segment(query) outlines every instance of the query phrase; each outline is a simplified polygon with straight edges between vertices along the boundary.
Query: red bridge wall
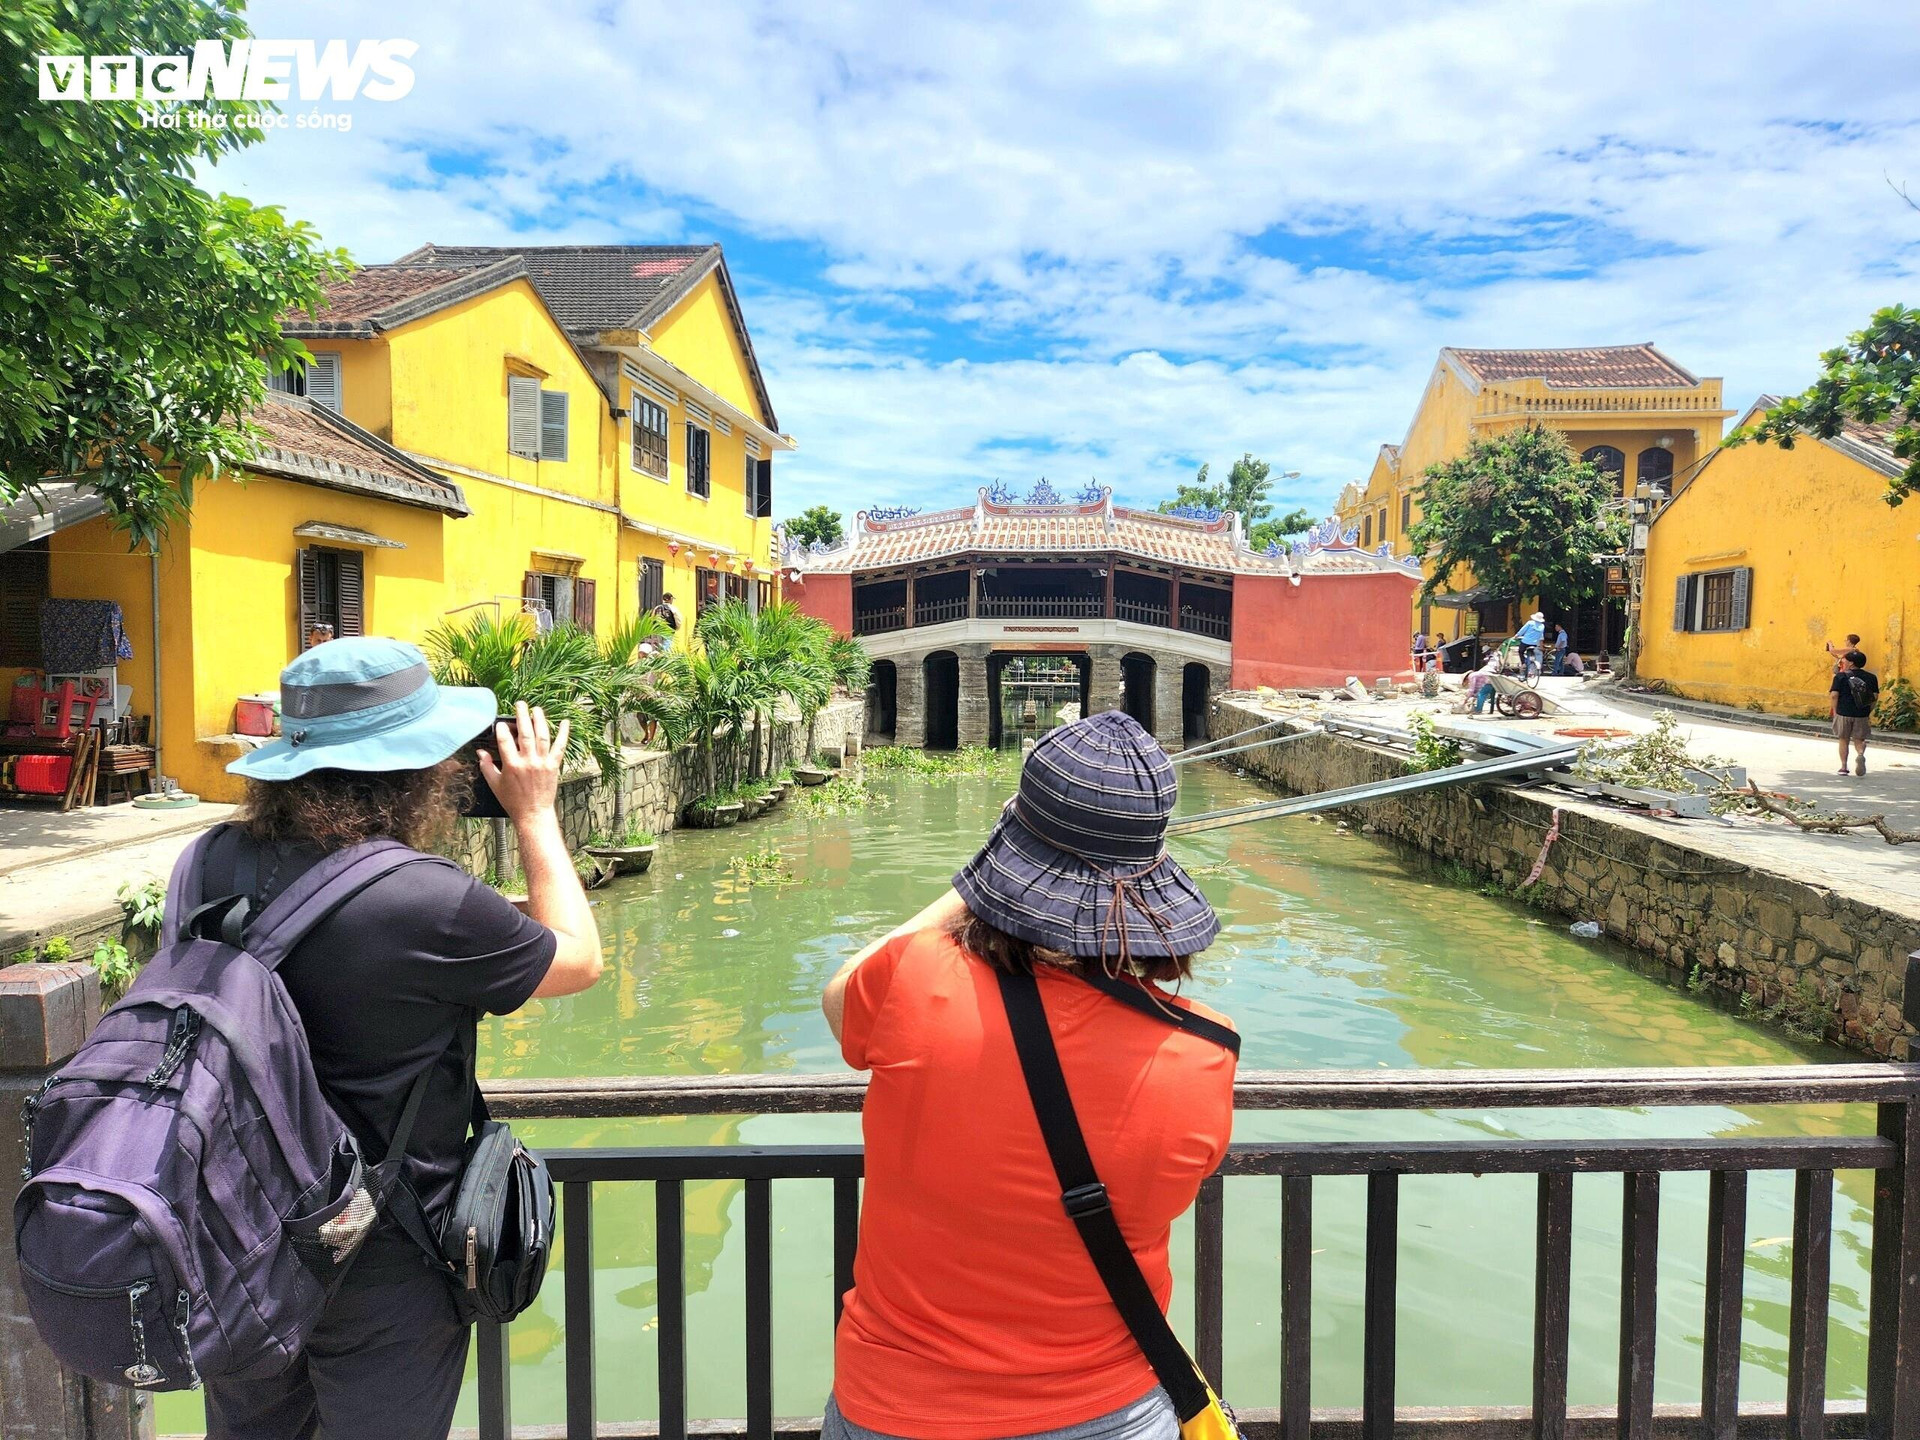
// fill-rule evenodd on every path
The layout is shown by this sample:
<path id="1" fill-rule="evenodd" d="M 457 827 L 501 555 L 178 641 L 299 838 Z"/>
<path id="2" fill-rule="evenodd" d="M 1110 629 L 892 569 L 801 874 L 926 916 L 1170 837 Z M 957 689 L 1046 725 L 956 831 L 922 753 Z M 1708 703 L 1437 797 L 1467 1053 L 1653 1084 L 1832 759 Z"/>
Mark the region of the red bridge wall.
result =
<path id="1" fill-rule="evenodd" d="M 1351 675 L 1369 684 L 1378 677 L 1411 678 L 1410 656 L 1412 601 L 1419 579 L 1390 573 L 1305 576 L 1297 586 L 1281 577 L 1239 575 L 1234 580 L 1232 686 L 1237 689 L 1339 686 Z"/>

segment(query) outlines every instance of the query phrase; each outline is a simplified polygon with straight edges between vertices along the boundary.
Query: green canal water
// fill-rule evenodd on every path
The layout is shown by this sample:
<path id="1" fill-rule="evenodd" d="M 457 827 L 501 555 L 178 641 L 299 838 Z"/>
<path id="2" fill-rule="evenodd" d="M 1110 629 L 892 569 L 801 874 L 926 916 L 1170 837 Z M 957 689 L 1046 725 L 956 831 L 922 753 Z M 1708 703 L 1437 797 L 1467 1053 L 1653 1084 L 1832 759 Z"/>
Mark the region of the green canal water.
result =
<path id="1" fill-rule="evenodd" d="M 1328 824 L 1291 820 L 1200 834 L 1174 843 L 1221 913 L 1225 932 L 1199 965 L 1195 991 L 1239 1024 L 1243 1068 L 1568 1067 L 1813 1063 L 1836 1058 L 1717 1010 L 1604 944 L 1574 940 L 1560 923 L 1461 888 L 1384 845 Z M 937 782 L 895 774 L 872 779 L 887 805 L 849 816 L 809 819 L 788 808 L 742 829 L 667 835 L 651 872 L 596 894 L 610 965 L 596 991 L 533 1005 L 482 1027 L 483 1073 L 505 1077 L 837 1071 L 841 1063 L 816 1001 L 844 956 L 935 896 L 984 834 L 1013 783 L 1005 776 Z M 1530 1378 L 1534 1181 L 1504 1177 L 1415 1177 L 1402 1182 L 1398 1374 L 1403 1405 L 1526 1404 Z M 1864 1107 L 1240 1115 L 1236 1137 L 1445 1139 L 1870 1133 L 1873 1117 Z M 599 1413 L 605 1422 L 655 1416 L 656 1299 L 650 1186 L 602 1186 L 594 1202 Z M 818 1415 L 831 1378 L 830 1185 L 797 1180 L 774 1186 L 775 1402 L 779 1414 Z M 740 1187 L 715 1183 L 687 1187 L 690 1403 L 696 1418 L 744 1413 L 743 1254 Z M 1226 1393 L 1241 1407 L 1279 1402 L 1279 1181 L 1241 1178 L 1226 1186 Z M 1364 1181 L 1335 1178 L 1316 1182 L 1312 1322 L 1316 1405 L 1359 1404 Z M 1616 1381 L 1620 1182 L 1600 1175 L 1575 1183 L 1571 1387 L 1573 1403 L 1611 1403 Z M 1657 1399 L 1699 1398 L 1706 1203 L 1704 1175 L 1662 1180 Z M 1743 1399 L 1784 1397 L 1791 1175 L 1755 1175 L 1748 1222 Z M 545 1122 L 519 1127 L 536 1144 L 720 1144 L 858 1140 L 857 1116 Z M 1866 1175 L 1842 1174 L 1835 1200 L 1829 1387 L 1836 1399 L 1863 1393 L 1871 1195 Z M 515 1422 L 563 1420 L 563 1286 L 557 1261 L 540 1303 L 511 1328 Z M 1257 787 L 1214 767 L 1183 770 L 1183 810 L 1252 799 Z M 780 854 L 795 883 L 750 883 L 734 858 L 765 849 Z M 1176 1230 L 1176 1319 L 1188 1328 L 1191 1229 Z M 163 1397 L 161 1433 L 198 1429 L 197 1401 Z M 458 1422 L 476 1423 L 471 1383 Z"/>

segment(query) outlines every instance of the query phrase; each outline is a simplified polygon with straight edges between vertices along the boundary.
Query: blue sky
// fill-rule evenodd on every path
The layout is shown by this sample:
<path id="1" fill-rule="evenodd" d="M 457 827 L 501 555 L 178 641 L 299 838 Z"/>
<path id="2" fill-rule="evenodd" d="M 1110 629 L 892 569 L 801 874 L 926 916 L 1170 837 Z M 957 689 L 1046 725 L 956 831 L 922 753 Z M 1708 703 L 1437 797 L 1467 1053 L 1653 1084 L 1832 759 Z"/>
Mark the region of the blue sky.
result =
<path id="1" fill-rule="evenodd" d="M 1920 217 L 1887 183 L 1920 184 L 1920 27 L 1905 4 L 1643 4 L 1625 0 L 1326 3 L 790 4 L 468 3 L 272 0 L 249 7 L 255 33 L 269 38 L 413 38 L 417 87 L 400 102 L 354 101 L 351 133 L 286 131 L 222 165 L 211 180 L 310 221 L 364 262 L 390 259 L 419 243 L 722 242 L 783 424 L 802 448 L 782 465 L 781 505 L 957 504 L 994 478 L 1023 489 L 1043 474 L 1064 491 L 1096 477 L 1130 502 L 1159 500 L 1198 466 L 1250 451 L 1299 474 L 1276 498 L 1324 512 L 1384 442 L 1400 440 L 1438 348 L 1655 342 L 1695 373 L 1726 377 L 1729 405 L 1805 385 L 1820 354 L 1884 303 L 1916 301 Z"/>

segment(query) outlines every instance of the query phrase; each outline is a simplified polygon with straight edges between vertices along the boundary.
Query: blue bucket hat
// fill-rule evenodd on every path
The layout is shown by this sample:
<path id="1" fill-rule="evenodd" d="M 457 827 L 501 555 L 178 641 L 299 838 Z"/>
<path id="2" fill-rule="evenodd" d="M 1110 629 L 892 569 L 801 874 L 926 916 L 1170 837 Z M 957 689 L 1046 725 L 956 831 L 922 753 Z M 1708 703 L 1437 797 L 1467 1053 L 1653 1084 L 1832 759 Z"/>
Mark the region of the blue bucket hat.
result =
<path id="1" fill-rule="evenodd" d="M 1218 917 L 1195 883 L 1164 850 L 1165 831 L 1178 792 L 1173 766 L 1154 738 L 1123 711 L 1106 711 L 1057 728 L 1039 740 L 1023 766 L 1018 789 L 983 847 L 953 879 L 955 888 L 974 915 L 1005 933 L 1072 956 L 1124 962 L 1130 958 L 1184 957 L 1203 951 L 1220 932 Z"/>
<path id="2" fill-rule="evenodd" d="M 498 714 L 495 696 L 490 689 L 441 687 L 434 680 L 422 652 L 412 644 L 379 637 L 349 637 L 316 645 L 290 662 L 280 674 L 281 738 L 228 764 L 227 772 L 262 781 L 286 781 L 322 768 L 369 772 L 423 769 L 438 763 L 487 730 Z"/>

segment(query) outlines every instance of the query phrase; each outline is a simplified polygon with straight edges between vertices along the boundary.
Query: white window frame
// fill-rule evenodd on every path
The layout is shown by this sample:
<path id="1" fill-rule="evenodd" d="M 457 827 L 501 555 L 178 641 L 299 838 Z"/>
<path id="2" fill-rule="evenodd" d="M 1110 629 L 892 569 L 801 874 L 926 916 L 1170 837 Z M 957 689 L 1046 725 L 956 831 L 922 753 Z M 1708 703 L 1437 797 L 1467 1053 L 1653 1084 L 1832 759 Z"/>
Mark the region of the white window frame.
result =
<path id="1" fill-rule="evenodd" d="M 540 381 L 532 376 L 508 375 L 508 451 L 522 458 L 538 460 L 540 456 L 542 405 L 540 398 Z"/>
<path id="2" fill-rule="evenodd" d="M 684 430 L 686 491 L 689 495 L 704 500 L 710 500 L 712 487 L 712 456 L 711 431 L 690 420 Z M 700 482 L 699 488 L 695 487 L 695 446 L 693 438 L 696 433 L 703 437 L 702 453 L 702 463 L 699 474 Z"/>
<path id="3" fill-rule="evenodd" d="M 270 370 L 268 378 L 270 390 L 302 397 L 337 414 L 342 413 L 341 351 L 314 351 L 310 361 L 302 362 L 297 367 L 283 370 Z"/>

